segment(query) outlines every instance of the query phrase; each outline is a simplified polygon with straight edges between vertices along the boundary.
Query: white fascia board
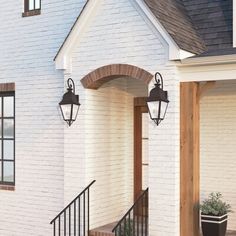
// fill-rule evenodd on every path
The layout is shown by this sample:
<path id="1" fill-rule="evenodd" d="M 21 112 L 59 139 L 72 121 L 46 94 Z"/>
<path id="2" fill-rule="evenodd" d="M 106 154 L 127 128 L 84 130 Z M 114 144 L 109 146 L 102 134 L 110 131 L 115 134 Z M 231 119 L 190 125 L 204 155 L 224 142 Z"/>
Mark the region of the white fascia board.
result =
<path id="1" fill-rule="evenodd" d="M 236 0 L 233 0 L 233 47 L 236 47 Z"/>
<path id="2" fill-rule="evenodd" d="M 98 8 L 98 4 L 101 4 L 102 0 L 88 0 L 85 7 L 82 12 L 72 29 L 59 52 L 55 59 L 55 61 L 56 69 L 65 70 L 71 70 L 71 58 L 70 58 L 72 50 L 78 40 L 82 35 L 92 18 L 95 14 L 96 9 Z"/>
<path id="3" fill-rule="evenodd" d="M 181 63 L 178 63 L 178 66 L 184 67 L 193 66 L 210 65 L 218 65 L 225 64 L 236 63 L 236 54 L 231 54 L 233 55 L 228 55 L 212 56 L 194 57 L 192 57 L 181 60 Z"/>
<path id="4" fill-rule="evenodd" d="M 189 52 L 180 49 L 173 39 L 162 25 L 154 15 L 148 7 L 143 0 L 134 0 L 134 1 L 138 7 L 139 7 L 149 20 L 154 26 L 164 39 L 167 43 L 169 47 L 169 60 L 178 60 L 193 56 L 196 55 Z"/>

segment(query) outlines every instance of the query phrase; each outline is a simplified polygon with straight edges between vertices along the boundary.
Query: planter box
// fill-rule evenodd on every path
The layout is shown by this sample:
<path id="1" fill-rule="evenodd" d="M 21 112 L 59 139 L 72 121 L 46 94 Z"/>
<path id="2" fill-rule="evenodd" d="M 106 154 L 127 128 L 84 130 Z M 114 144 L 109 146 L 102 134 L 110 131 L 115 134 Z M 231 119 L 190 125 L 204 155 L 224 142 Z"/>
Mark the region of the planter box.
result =
<path id="1" fill-rule="evenodd" d="M 222 216 L 215 216 L 203 215 L 202 213 L 201 218 L 201 220 L 203 236 L 225 236 L 227 227 L 227 220 L 228 216 L 227 214 Z"/>

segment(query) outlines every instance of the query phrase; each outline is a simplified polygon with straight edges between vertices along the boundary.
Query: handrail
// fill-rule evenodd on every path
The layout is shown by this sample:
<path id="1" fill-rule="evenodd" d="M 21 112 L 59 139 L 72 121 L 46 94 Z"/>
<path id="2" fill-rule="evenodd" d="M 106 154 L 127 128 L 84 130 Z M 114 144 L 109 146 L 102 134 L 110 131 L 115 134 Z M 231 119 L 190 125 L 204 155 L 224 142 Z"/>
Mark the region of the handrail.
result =
<path id="1" fill-rule="evenodd" d="M 62 215 L 62 213 L 64 213 L 75 201 L 87 191 L 90 187 L 91 186 L 97 181 L 95 180 L 93 180 L 83 191 L 68 204 L 61 212 L 60 210 L 60 213 L 49 223 L 52 224 L 56 221 L 58 217 Z"/>
<path id="2" fill-rule="evenodd" d="M 127 212 L 122 218 L 116 225 L 112 230 L 113 234 L 121 224 L 131 212 L 139 202 L 148 192 L 149 188 L 147 188 L 137 199 Z"/>

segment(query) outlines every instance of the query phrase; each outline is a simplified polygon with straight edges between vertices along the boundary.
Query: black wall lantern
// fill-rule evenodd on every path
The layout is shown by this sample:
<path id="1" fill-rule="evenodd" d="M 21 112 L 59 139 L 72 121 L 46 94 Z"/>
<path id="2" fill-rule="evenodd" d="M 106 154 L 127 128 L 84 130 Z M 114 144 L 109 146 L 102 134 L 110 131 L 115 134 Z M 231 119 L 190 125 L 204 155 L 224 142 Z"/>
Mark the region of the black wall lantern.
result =
<path id="1" fill-rule="evenodd" d="M 155 86 L 150 92 L 150 94 L 147 100 L 148 109 L 149 111 L 150 117 L 157 125 L 157 126 L 162 122 L 160 121 L 164 120 L 168 105 L 169 104 L 168 95 L 167 91 L 164 91 L 163 88 L 163 80 L 162 76 L 158 71 L 155 75 L 155 82 L 156 80 Z"/>
<path id="2" fill-rule="evenodd" d="M 77 95 L 75 95 L 75 86 L 74 82 L 70 77 L 67 81 L 67 85 L 68 85 L 67 91 L 63 96 L 63 98 L 61 102 L 59 103 L 63 118 L 68 124 L 70 127 L 75 120 L 76 120 L 78 113 L 80 105 L 79 100 L 79 96 Z"/>

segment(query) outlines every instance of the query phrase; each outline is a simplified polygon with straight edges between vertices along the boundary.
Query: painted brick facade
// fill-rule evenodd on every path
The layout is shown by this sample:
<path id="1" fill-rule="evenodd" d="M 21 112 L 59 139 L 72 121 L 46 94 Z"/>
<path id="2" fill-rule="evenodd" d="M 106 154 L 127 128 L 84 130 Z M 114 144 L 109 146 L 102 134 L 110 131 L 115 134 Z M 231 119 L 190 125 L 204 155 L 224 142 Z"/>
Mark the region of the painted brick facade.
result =
<path id="1" fill-rule="evenodd" d="M 60 0 L 42 1 L 42 14 L 38 16 L 22 18 L 23 0 L 18 0 L 14 1 L 1 2 L 0 15 L 0 83 L 11 82 L 15 82 L 16 86 L 16 187 L 14 192 L 0 190 L 0 235 L 4 236 L 43 235 L 41 236 L 51 235 L 51 227 L 49 222 L 64 205 L 64 165 L 63 152 L 64 134 L 63 127 L 64 123 L 61 118 L 57 105 L 60 100 L 64 90 L 63 73 L 55 70 L 53 59 L 57 51 L 77 16 L 85 1 L 80 1 L 74 0 L 66 1 Z"/>
<path id="2" fill-rule="evenodd" d="M 201 99 L 201 195 L 202 199 L 212 192 L 221 192 L 223 195 L 225 200 L 232 205 L 233 211 L 235 212 L 229 215 L 229 229 L 234 230 L 236 229 L 236 215 L 235 211 L 236 207 L 236 192 L 235 183 L 236 175 L 235 171 L 236 165 L 235 151 L 236 127 L 235 123 L 236 117 L 236 97 L 235 93 L 236 89 L 236 85 L 235 81 L 228 81 L 226 82 L 218 82 L 215 87 L 207 91 Z"/>
<path id="3" fill-rule="evenodd" d="M 118 92 L 117 85 L 114 89 L 102 88 L 105 90 L 89 91 L 84 89 L 79 80 L 93 70 L 107 64 L 122 63 L 131 64 L 144 69 L 153 74 L 157 71 L 162 72 L 165 82 L 165 89 L 168 90 L 171 102 L 165 122 L 158 128 L 150 121 L 149 125 L 150 145 L 149 149 L 150 165 L 150 236 L 179 236 L 179 88 L 178 75 L 175 69 L 175 65 L 168 62 L 168 46 L 151 24 L 143 15 L 141 11 L 132 0 L 110 0 L 102 1 L 85 33 L 74 51 L 72 55 L 72 75 L 65 71 L 64 80 L 62 71 L 55 71 L 53 58 L 85 2 L 75 0 L 42 2 L 42 12 L 40 16 L 21 18 L 23 3 L 19 0 L 12 2 L 3 2 L 0 11 L 1 30 L 0 45 L 0 83 L 11 82 L 16 82 L 16 188 L 15 192 L 0 191 L 0 235 L 7 236 L 40 235 L 44 236 L 51 235 L 51 228 L 49 222 L 62 207 L 69 201 L 86 185 L 94 178 L 99 178 L 92 197 L 95 208 L 92 218 L 95 226 L 121 214 L 121 208 L 115 209 L 115 215 L 110 214 L 114 208 L 109 208 L 108 214 L 96 205 L 96 195 L 105 202 L 104 194 L 101 190 L 108 186 L 102 182 L 108 177 L 103 173 L 109 168 L 108 174 L 115 170 L 121 176 L 117 181 L 118 188 L 121 192 L 121 199 L 111 195 L 117 190 L 115 185 L 106 197 L 113 200 L 109 204 L 117 204 L 118 200 L 124 208 L 128 206 L 131 194 L 130 189 L 132 181 L 131 174 L 127 170 L 125 177 L 130 178 L 125 189 L 123 185 L 124 176 L 117 169 L 117 164 L 130 165 L 129 160 L 122 157 L 123 152 L 131 156 L 131 150 L 132 142 L 128 143 L 117 153 L 112 152 L 115 146 L 107 136 L 104 141 L 110 145 L 108 154 L 112 154 L 111 165 L 97 165 L 96 150 L 89 148 L 96 145 L 95 127 L 100 124 L 99 133 L 113 134 L 106 126 L 99 106 L 105 102 L 104 112 L 111 111 L 108 118 L 110 127 L 114 127 L 116 121 L 125 126 L 126 138 L 129 138 L 131 128 L 124 118 L 120 119 L 117 109 L 110 109 L 114 105 L 127 114 L 127 120 L 131 120 L 130 107 L 130 100 L 132 96 L 125 95 L 129 86 L 125 85 L 126 91 Z M 70 75 L 75 79 L 77 91 L 80 95 L 81 108 L 78 119 L 70 130 L 63 122 L 57 105 L 64 90 L 64 82 Z M 107 161 L 103 155 L 107 152 L 99 146 L 101 162 Z M 114 142 L 123 137 L 120 128 L 114 138 Z M 129 197 L 123 201 L 124 191 L 129 192 Z M 101 143 L 102 135 L 96 135 Z M 117 115 L 114 122 L 113 113 Z M 151 81 L 150 89 L 154 86 Z M 108 104 L 111 95 L 114 95 Z"/>
<path id="4" fill-rule="evenodd" d="M 159 71 L 163 74 L 165 82 L 165 87 L 169 92 L 171 103 L 169 109 L 169 115 L 164 123 L 158 128 L 150 121 L 149 125 L 150 139 L 149 153 L 150 161 L 150 177 L 149 181 L 150 191 L 150 236 L 168 236 L 179 235 L 179 129 L 179 87 L 178 74 L 175 69 L 175 65 L 168 62 L 168 48 L 166 44 L 150 23 L 142 15 L 140 11 L 132 1 L 103 1 L 93 18 L 85 33 L 80 39 L 76 50 L 74 50 L 72 57 L 72 77 L 77 79 L 77 86 L 82 97 L 81 103 L 85 105 L 81 107 L 80 116 L 86 117 L 86 129 L 82 131 L 81 125 L 78 120 L 75 125 L 82 133 L 78 136 L 84 136 L 88 145 L 91 135 L 95 141 L 94 136 L 97 130 L 93 130 L 97 123 L 102 125 L 104 121 L 97 120 L 93 121 L 95 112 L 94 107 L 106 98 L 101 90 L 93 92 L 84 89 L 78 80 L 92 71 L 102 66 L 110 64 L 123 63 L 135 65 L 152 73 Z M 80 162 L 85 163 L 86 169 L 96 165 L 97 160 L 93 150 L 87 149 L 89 159 L 86 155 Z M 102 215 L 100 219 L 96 220 L 95 225 L 103 222 L 109 223 L 106 215 Z M 86 182 L 90 181 L 94 173 L 86 172 Z M 101 182 L 97 185 L 105 189 L 105 184 Z M 117 181 L 117 186 L 121 186 L 122 178 Z M 98 151 L 105 152 L 104 147 L 99 147 Z M 114 118 L 110 117 L 110 122 L 114 125 Z M 122 123 L 122 118 L 116 117 L 117 120 Z M 106 167 L 100 171 L 101 173 L 106 172 Z M 115 212 L 121 212 L 118 207 Z M 152 81 L 149 89 L 153 87 Z M 105 126 L 103 132 L 107 132 Z M 109 199 L 115 199 L 114 195 Z M 87 130 L 92 133 L 87 134 Z M 97 106 L 96 111 L 100 109 Z M 102 115 L 97 116 L 102 118 Z"/>

